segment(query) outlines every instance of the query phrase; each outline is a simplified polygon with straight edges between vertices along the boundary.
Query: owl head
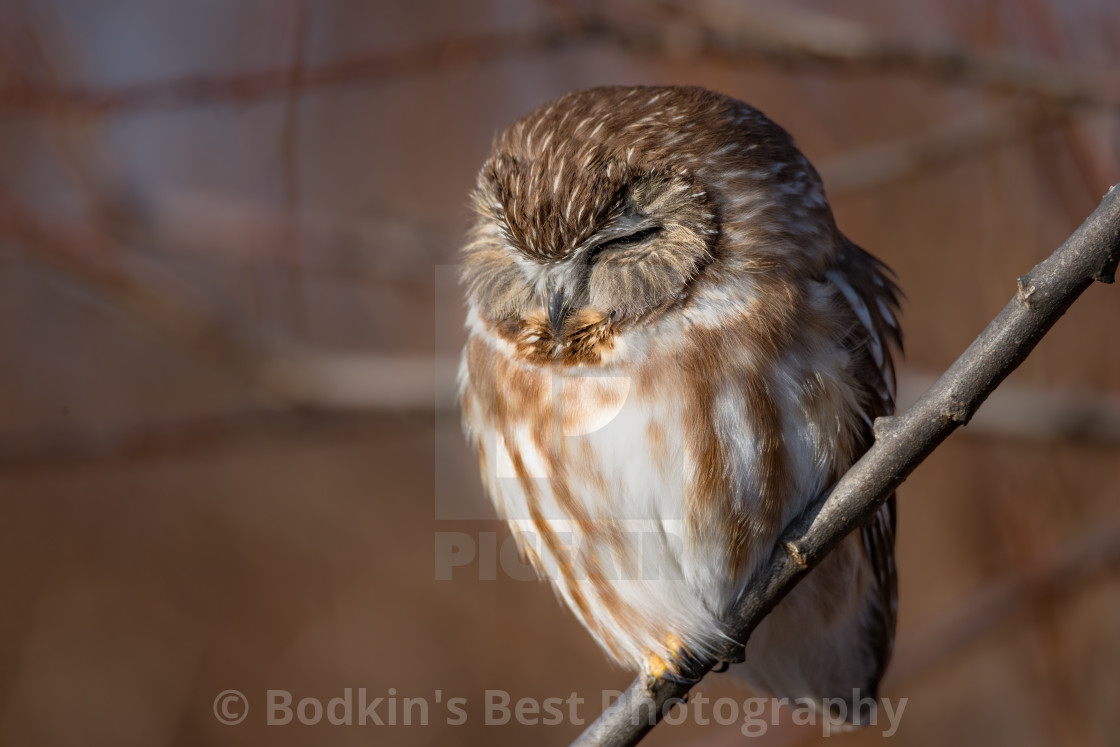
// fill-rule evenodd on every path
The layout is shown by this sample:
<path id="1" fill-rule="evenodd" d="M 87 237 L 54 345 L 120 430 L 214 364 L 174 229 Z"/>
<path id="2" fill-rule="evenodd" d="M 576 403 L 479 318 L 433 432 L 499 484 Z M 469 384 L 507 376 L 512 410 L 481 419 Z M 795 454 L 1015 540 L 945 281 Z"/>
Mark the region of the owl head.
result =
<path id="1" fill-rule="evenodd" d="M 781 191 L 802 201 L 820 182 L 786 132 L 745 103 L 703 89 L 678 87 L 608 87 L 570 93 L 525 116 L 496 138 L 492 152 L 481 170 L 472 200 L 478 218 L 464 252 L 462 277 L 470 305 L 480 319 L 516 345 L 527 361 L 578 365 L 599 364 L 625 329 L 648 324 L 687 301 L 698 280 L 731 255 L 772 268 L 775 237 L 789 241 L 793 225 Z M 822 194 L 823 212 L 806 203 L 801 230 L 811 223 L 826 234 L 832 221 Z M 732 231 L 748 229 L 758 235 L 752 248 Z"/>

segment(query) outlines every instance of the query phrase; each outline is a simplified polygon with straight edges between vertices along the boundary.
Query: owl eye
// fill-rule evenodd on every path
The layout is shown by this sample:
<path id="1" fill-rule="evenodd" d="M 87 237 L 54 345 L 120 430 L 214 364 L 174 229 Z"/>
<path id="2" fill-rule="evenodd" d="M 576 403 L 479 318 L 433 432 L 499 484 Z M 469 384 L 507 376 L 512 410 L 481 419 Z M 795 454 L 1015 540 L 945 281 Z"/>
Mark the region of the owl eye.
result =
<path id="1" fill-rule="evenodd" d="M 660 234 L 663 230 L 661 226 L 654 225 L 605 241 L 593 247 L 588 254 L 588 260 L 593 261 L 604 250 L 638 245 Z"/>

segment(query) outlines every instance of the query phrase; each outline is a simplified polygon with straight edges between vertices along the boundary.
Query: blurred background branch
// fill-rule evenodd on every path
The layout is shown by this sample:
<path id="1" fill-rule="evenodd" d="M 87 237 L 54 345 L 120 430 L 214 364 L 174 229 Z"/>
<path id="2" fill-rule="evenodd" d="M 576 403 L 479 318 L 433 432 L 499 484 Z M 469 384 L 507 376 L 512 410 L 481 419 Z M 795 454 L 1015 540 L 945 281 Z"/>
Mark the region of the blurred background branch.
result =
<path id="1" fill-rule="evenodd" d="M 512 57 L 549 54 L 564 48 L 598 44 L 615 45 L 631 53 L 673 59 L 700 58 L 732 66 L 822 67 L 832 73 L 887 73 L 920 77 L 947 83 L 1029 96 L 1056 106 L 1120 106 L 1120 75 L 1111 70 L 1086 71 L 999 52 L 976 52 L 945 43 L 884 37 L 856 22 L 826 13 L 780 3 L 709 0 L 699 3 L 620 3 L 580 8 L 562 3 L 564 25 L 552 21 L 534 29 L 456 36 L 396 50 L 305 66 L 299 44 L 293 45 L 293 57 L 285 67 L 233 75 L 199 76 L 148 82 L 107 90 L 38 85 L 24 80 L 0 90 L 0 116 L 101 115 L 180 107 L 248 104 L 276 98 L 288 100 L 299 91 L 386 83 L 409 76 L 440 73 Z"/>
<path id="2" fill-rule="evenodd" d="M 318 433 L 329 439 L 352 434 L 387 413 L 433 413 L 442 417 L 456 417 L 456 357 L 357 355 L 348 356 L 320 353 L 296 361 L 276 362 L 270 376 L 277 388 L 300 397 L 296 405 L 276 405 L 206 417 L 143 423 L 90 431 L 24 432 L 0 436 L 0 471 L 76 468 L 86 463 L 156 459 L 232 447 L 242 442 L 313 438 Z M 1042 445 L 1079 444 L 1103 448 L 1120 447 L 1120 395 L 1066 392 L 1004 384 L 985 401 L 984 407 L 962 432 L 965 437 Z M 936 375 L 910 369 L 901 374 L 898 386 L 900 407 L 912 402 L 935 381 Z"/>

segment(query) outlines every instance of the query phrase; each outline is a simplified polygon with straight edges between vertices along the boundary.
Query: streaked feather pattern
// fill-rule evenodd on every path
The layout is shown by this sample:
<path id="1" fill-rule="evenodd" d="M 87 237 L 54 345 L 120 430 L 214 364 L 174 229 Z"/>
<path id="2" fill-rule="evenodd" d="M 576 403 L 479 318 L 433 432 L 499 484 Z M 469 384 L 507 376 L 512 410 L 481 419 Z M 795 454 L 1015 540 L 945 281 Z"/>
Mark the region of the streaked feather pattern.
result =
<path id="1" fill-rule="evenodd" d="M 464 425 L 478 452 L 484 484 L 528 558 L 611 657 L 635 668 L 660 660 L 672 669 L 691 653 L 710 652 L 721 640 L 719 621 L 771 551 L 782 529 L 871 445 L 873 418 L 893 411 L 893 350 L 900 348 L 897 289 L 884 265 L 846 239 L 836 227 L 817 174 L 782 129 L 742 102 L 697 88 L 600 88 L 568 95 L 530 114 L 497 138 L 474 195 L 478 221 L 462 254 L 469 334 L 460 374 Z M 784 697 L 850 697 L 854 687 L 873 694 L 890 655 L 895 620 L 894 499 L 871 525 L 848 538 L 783 601 L 756 632 L 737 671 L 756 686 Z"/>

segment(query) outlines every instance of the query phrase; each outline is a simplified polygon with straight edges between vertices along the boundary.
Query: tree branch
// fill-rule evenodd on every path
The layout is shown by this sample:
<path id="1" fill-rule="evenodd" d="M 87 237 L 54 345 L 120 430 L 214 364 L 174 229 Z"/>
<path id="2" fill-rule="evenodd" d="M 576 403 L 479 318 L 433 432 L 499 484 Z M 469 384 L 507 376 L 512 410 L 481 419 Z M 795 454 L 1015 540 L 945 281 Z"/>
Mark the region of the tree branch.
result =
<path id="1" fill-rule="evenodd" d="M 759 572 L 724 625 L 731 640 L 744 642 L 769 611 L 835 546 L 854 529 L 870 520 L 885 500 L 925 458 L 956 428 L 967 423 L 989 394 L 1017 367 L 1075 300 L 1093 281 L 1112 282 L 1120 259 L 1120 190 L 1114 185 L 1091 216 L 1052 255 L 1019 279 L 1014 297 L 963 354 L 912 407 L 900 415 L 875 421 L 875 443 L 822 500 L 816 501 L 784 534 L 767 565 Z M 636 745 L 692 686 L 660 679 L 648 683 L 639 678 L 576 740 L 577 745 Z M 697 671 L 704 674 L 721 658 L 730 659 L 734 653 L 730 645 L 713 659 L 698 662 Z"/>

